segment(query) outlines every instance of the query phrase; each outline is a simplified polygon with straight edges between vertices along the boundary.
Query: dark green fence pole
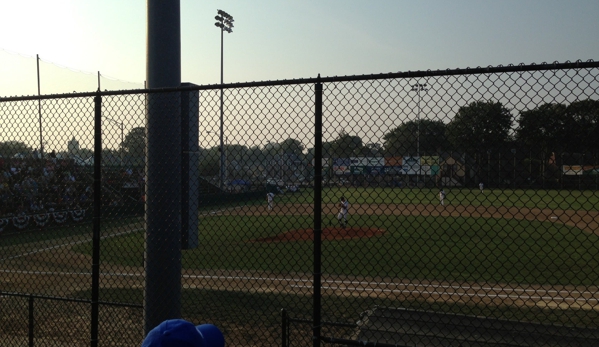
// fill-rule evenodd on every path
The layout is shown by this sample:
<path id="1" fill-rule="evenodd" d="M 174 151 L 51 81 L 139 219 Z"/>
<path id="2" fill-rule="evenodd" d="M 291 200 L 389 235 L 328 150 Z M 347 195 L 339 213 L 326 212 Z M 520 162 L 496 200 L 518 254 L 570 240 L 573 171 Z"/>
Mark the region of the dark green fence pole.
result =
<path id="1" fill-rule="evenodd" d="M 281 319 L 282 317 L 281 326 L 281 330 L 282 342 L 281 346 L 284 347 L 288 347 L 289 343 L 288 338 L 288 323 L 289 325 L 288 319 L 288 315 L 285 309 L 281 309 Z"/>
<path id="2" fill-rule="evenodd" d="M 94 115 L 94 163 L 93 186 L 93 240 L 92 263 L 92 277 L 91 312 L 91 332 L 90 345 L 94 347 L 98 345 L 99 304 L 99 284 L 100 262 L 101 206 L 102 201 L 101 186 L 102 143 L 101 113 L 102 101 L 102 97 L 98 94 L 94 99 L 95 108 Z"/>
<path id="3" fill-rule="evenodd" d="M 28 337 L 29 347 L 33 347 L 34 345 L 34 299 L 33 295 L 30 295 L 28 299 Z"/>
<path id="4" fill-rule="evenodd" d="M 322 224 L 321 220 L 322 210 L 322 118 L 322 99 L 323 87 L 320 81 L 320 73 L 318 76 L 319 81 L 315 84 L 315 129 L 314 180 L 314 241 L 313 294 L 313 346 L 316 347 L 320 345 L 321 325 L 321 244 Z"/>

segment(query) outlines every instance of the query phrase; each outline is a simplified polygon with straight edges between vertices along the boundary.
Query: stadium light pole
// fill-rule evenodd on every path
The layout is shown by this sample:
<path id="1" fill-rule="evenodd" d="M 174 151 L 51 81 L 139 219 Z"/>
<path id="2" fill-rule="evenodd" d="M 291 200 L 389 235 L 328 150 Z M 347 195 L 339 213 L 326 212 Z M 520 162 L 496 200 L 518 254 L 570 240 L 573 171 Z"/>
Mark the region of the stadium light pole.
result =
<path id="1" fill-rule="evenodd" d="M 421 169 L 420 162 L 421 164 L 420 155 L 420 110 L 421 112 L 420 103 L 421 99 L 420 92 L 423 91 L 427 91 L 427 84 L 422 84 L 419 83 L 411 85 L 411 91 L 416 91 L 418 95 L 418 100 L 417 123 L 417 155 L 419 163 L 418 169 L 417 182 L 418 184 L 419 180 L 419 176 L 421 175 Z"/>
<path id="2" fill-rule="evenodd" d="M 220 94 L 220 178 L 219 187 L 222 191 L 224 187 L 225 174 L 224 142 L 224 119 L 223 96 L 223 91 L 222 84 L 224 83 L 223 74 L 223 70 L 224 66 L 223 61 L 223 52 L 224 42 L 223 40 L 224 32 L 232 33 L 233 24 L 234 18 L 226 12 L 219 9 L 215 18 L 216 21 L 215 26 L 219 27 L 221 32 L 221 66 L 220 81 L 221 85 Z"/>

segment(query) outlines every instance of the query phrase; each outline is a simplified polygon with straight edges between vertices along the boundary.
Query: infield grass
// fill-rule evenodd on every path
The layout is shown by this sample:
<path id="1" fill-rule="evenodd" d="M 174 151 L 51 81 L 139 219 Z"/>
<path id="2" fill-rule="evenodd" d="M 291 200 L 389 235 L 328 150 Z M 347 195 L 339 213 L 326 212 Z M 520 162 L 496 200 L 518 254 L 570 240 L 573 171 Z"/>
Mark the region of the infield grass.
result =
<path id="1" fill-rule="evenodd" d="M 329 241 L 323 241 L 322 252 L 323 272 L 330 275 L 345 275 L 450 281 L 564 285 L 596 285 L 599 281 L 599 236 L 575 228 L 555 223 L 509 219 L 418 216 L 394 216 L 352 215 L 349 227 L 376 227 L 387 231 L 382 235 L 370 238 Z M 201 219 L 199 249 L 183 251 L 183 267 L 192 269 L 256 270 L 278 273 L 308 273 L 312 271 L 313 241 L 272 242 L 268 243 L 251 241 L 296 229 L 311 228 L 314 220 L 309 216 L 214 216 Z M 143 231 L 102 241 L 103 261 L 138 267 L 143 255 Z M 335 216 L 327 216 L 323 221 L 323 227 L 336 225 Z M 90 245 L 76 246 L 81 251 L 91 254 Z"/>

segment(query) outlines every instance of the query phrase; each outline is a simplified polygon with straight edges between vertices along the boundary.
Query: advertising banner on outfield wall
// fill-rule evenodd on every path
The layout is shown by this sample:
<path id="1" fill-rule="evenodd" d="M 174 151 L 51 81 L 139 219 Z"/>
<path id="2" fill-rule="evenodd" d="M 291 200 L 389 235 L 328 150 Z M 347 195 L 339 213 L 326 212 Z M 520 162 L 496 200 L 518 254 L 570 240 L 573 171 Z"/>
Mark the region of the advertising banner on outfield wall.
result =
<path id="1" fill-rule="evenodd" d="M 380 175 L 384 174 L 384 166 L 370 166 L 370 174 L 373 175 Z"/>
<path id="2" fill-rule="evenodd" d="M 565 175 L 595 175 L 599 174 L 599 166 L 587 165 L 563 165 L 562 168 L 562 173 Z"/>
<path id="3" fill-rule="evenodd" d="M 420 172 L 417 174 L 421 175 L 432 176 L 438 175 L 440 170 L 440 166 L 438 165 L 421 165 L 420 168 Z"/>
<path id="4" fill-rule="evenodd" d="M 424 166 L 425 165 L 429 166 L 438 165 L 440 164 L 439 157 L 440 156 L 421 156 L 420 163 L 420 164 Z"/>
<path id="5" fill-rule="evenodd" d="M 599 166 L 583 166 L 583 175 L 599 175 Z"/>
<path id="6" fill-rule="evenodd" d="M 351 173 L 355 175 L 363 175 L 371 173 L 368 166 L 356 166 L 352 165 L 351 168 Z"/>
<path id="7" fill-rule="evenodd" d="M 384 165 L 387 167 L 401 167 L 403 163 L 403 157 L 385 157 L 384 160 Z"/>
<path id="8" fill-rule="evenodd" d="M 366 157 L 351 157 L 350 160 L 350 166 L 353 167 L 359 167 L 368 166 L 368 161 Z"/>
<path id="9" fill-rule="evenodd" d="M 335 158 L 333 161 L 333 172 L 337 175 L 344 175 L 349 174 L 351 173 L 350 169 L 350 165 L 351 163 L 350 158 Z"/>
<path id="10" fill-rule="evenodd" d="M 385 158 L 383 157 L 368 157 L 367 160 L 368 166 L 373 167 L 381 167 L 385 166 Z"/>
<path id="11" fill-rule="evenodd" d="M 415 157 L 407 156 L 403 158 L 403 169 L 406 174 L 411 175 L 416 175 L 421 174 L 420 161 L 420 157 Z"/>
<path id="12" fill-rule="evenodd" d="M 385 158 L 383 157 L 352 157 L 350 158 L 349 158 L 351 167 L 352 166 L 368 166 L 372 167 L 377 166 L 385 166 Z"/>
<path id="13" fill-rule="evenodd" d="M 385 166 L 384 168 L 383 166 L 384 173 L 388 175 L 402 175 L 405 173 L 402 166 Z"/>
<path id="14" fill-rule="evenodd" d="M 322 167 L 329 167 L 331 166 L 331 162 L 330 158 L 323 158 L 321 159 Z M 315 161 L 313 158 L 312 160 L 312 164 L 314 167 L 315 163 Z"/>
<path id="15" fill-rule="evenodd" d="M 563 165 L 562 167 L 562 171 L 564 175 L 582 175 L 583 171 L 583 167 L 580 165 Z"/>

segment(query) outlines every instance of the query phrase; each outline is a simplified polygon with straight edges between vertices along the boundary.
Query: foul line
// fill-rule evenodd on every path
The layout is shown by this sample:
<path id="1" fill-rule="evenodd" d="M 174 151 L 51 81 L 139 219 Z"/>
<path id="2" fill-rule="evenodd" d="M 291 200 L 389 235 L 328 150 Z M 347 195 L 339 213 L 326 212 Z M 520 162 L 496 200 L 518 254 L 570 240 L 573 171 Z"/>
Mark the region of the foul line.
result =
<path id="1" fill-rule="evenodd" d="M 90 238 L 85 240 L 78 241 L 76 242 L 72 242 L 65 244 L 39 249 L 29 252 L 5 258 L 1 258 L 0 261 L 10 260 L 15 259 L 26 256 L 43 252 L 57 249 L 65 247 L 73 246 L 85 243 L 92 241 Z M 118 236 L 129 234 L 137 231 L 144 230 L 143 228 L 137 228 L 139 229 L 130 230 L 123 232 L 107 235 L 100 238 L 105 239 Z"/>

